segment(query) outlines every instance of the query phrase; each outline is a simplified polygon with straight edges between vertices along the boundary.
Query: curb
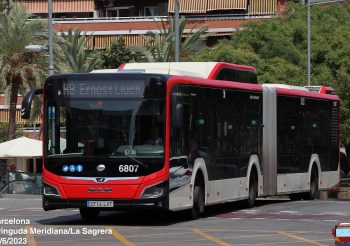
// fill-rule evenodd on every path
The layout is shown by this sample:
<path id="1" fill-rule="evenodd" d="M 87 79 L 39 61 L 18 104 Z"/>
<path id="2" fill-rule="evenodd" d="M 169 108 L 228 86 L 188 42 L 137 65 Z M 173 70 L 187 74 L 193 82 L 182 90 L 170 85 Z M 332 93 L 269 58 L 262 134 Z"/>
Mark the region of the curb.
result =
<path id="1" fill-rule="evenodd" d="M 36 195 L 20 194 L 0 194 L 0 199 L 3 198 L 20 199 L 41 199 L 42 197 L 42 195 Z"/>

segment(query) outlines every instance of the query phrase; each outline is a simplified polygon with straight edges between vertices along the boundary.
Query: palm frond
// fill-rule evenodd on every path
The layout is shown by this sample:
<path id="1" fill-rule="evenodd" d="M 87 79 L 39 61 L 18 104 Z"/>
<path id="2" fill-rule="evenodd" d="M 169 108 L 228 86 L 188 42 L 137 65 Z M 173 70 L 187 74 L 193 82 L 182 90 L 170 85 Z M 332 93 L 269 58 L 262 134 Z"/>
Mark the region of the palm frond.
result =
<path id="1" fill-rule="evenodd" d="M 148 58 L 150 53 L 152 58 L 150 61 L 161 62 L 174 61 L 175 41 L 175 27 L 174 18 L 170 17 L 169 20 L 169 26 L 167 27 L 166 23 L 162 20 L 161 24 L 161 28 L 156 32 L 149 31 L 144 35 L 141 36 L 145 43 L 145 49 L 141 52 L 144 52 L 144 56 Z M 191 54 L 208 36 L 207 32 L 208 28 L 204 26 L 198 29 L 192 28 L 185 39 L 181 39 L 180 52 L 185 55 Z M 187 25 L 188 21 L 185 17 L 181 17 L 179 25 L 179 36 L 183 38 L 186 25 Z"/>
<path id="2" fill-rule="evenodd" d="M 69 29 L 67 33 L 68 34 L 62 33 L 62 40 L 59 41 L 59 45 L 60 45 L 64 55 L 70 68 L 70 71 L 80 73 L 85 72 L 89 72 L 94 69 L 100 65 L 102 60 L 99 56 L 90 57 L 89 52 L 85 49 L 86 43 L 90 38 L 86 33 L 87 32 L 82 32 L 78 29 L 73 30 Z"/>

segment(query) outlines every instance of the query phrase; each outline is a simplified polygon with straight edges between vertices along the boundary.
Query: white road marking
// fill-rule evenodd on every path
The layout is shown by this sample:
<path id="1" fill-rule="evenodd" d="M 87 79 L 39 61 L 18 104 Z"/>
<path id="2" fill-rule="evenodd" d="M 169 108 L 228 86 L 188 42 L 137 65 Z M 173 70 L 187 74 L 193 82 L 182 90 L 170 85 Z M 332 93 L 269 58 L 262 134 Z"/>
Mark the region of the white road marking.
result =
<path id="1" fill-rule="evenodd" d="M 251 214 L 258 213 L 261 211 L 257 210 L 241 210 L 238 212 L 240 212 Z"/>
<path id="2" fill-rule="evenodd" d="M 291 211 L 287 210 L 285 211 L 280 211 L 280 213 L 294 214 L 303 214 L 299 211 Z"/>

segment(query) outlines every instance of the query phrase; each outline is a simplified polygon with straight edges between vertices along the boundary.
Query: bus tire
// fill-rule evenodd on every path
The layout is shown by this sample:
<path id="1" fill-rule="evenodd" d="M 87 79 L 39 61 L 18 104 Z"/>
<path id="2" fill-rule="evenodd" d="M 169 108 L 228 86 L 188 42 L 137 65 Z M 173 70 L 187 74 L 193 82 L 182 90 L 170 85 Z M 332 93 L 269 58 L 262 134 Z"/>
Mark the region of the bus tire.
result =
<path id="1" fill-rule="evenodd" d="M 204 212 L 204 196 L 202 187 L 198 185 L 195 185 L 193 193 L 193 206 L 190 210 L 190 218 L 194 220 L 199 218 L 200 214 Z"/>
<path id="2" fill-rule="evenodd" d="M 310 185 L 310 191 L 305 194 L 304 200 L 313 200 L 317 197 L 318 193 L 318 173 L 316 169 L 313 169 L 312 171 Z"/>
<path id="3" fill-rule="evenodd" d="M 83 208 L 78 209 L 80 210 L 80 214 L 82 218 L 83 219 L 87 221 L 92 221 L 97 219 L 100 213 L 100 211 L 99 210 Z"/>
<path id="4" fill-rule="evenodd" d="M 255 172 L 253 172 L 250 177 L 249 186 L 248 196 L 247 203 L 248 208 L 252 208 L 254 206 L 257 196 L 258 183 L 257 180 Z"/>

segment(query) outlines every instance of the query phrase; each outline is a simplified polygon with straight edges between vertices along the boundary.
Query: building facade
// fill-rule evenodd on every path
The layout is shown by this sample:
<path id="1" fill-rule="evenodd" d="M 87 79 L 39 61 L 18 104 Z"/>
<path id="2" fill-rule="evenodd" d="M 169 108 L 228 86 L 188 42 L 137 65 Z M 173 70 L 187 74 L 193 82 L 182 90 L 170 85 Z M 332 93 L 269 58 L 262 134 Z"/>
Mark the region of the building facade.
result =
<path id="1" fill-rule="evenodd" d="M 174 0 L 146 0 L 142 1 L 138 0 L 52 0 L 53 6 L 54 27 L 56 32 L 66 32 L 71 28 L 73 29 L 78 28 L 83 31 L 87 31 L 92 37 L 89 38 L 88 49 L 104 49 L 114 42 L 120 37 L 124 37 L 127 45 L 144 45 L 144 41 L 139 34 L 145 34 L 149 31 L 156 31 L 160 29 L 162 20 L 166 22 L 168 17 L 174 15 Z M 189 30 L 194 26 L 201 27 L 199 26 L 207 25 L 212 38 L 208 40 L 214 40 L 223 37 L 229 37 L 236 29 L 241 27 L 246 21 L 258 21 L 268 18 L 272 18 L 283 11 L 286 5 L 290 0 L 179 0 L 179 11 L 180 15 L 186 15 L 189 21 L 185 29 Z M 48 0 L 11 0 L 15 3 L 21 3 L 26 7 L 27 11 L 36 15 L 42 18 L 47 18 L 48 14 Z"/>

